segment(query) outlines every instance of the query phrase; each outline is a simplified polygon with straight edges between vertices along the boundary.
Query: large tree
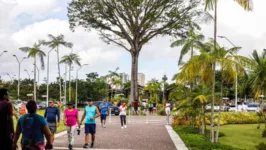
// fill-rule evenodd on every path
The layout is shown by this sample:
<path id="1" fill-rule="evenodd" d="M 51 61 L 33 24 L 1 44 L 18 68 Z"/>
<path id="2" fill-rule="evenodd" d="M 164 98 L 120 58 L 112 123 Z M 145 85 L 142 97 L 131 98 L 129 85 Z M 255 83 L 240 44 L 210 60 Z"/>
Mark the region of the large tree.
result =
<path id="1" fill-rule="evenodd" d="M 59 57 L 60 57 L 59 54 L 59 46 L 63 46 L 68 48 L 72 48 L 73 46 L 73 44 L 69 42 L 66 42 L 64 39 L 64 35 L 61 34 L 57 36 L 51 35 L 53 34 L 48 34 L 49 41 L 45 41 L 44 44 L 45 45 L 46 45 L 50 48 L 54 50 L 56 50 L 57 54 L 58 67 L 59 83 L 59 100 L 61 101 L 62 86 L 61 81 L 61 75 Z"/>
<path id="2" fill-rule="evenodd" d="M 37 94 L 36 89 L 36 71 L 37 63 L 36 65 L 37 57 L 39 57 L 40 61 L 41 68 L 44 69 L 44 57 L 47 55 L 40 49 L 40 45 L 41 46 L 43 42 L 42 41 L 38 41 L 40 42 L 34 44 L 33 47 L 24 47 L 18 48 L 22 51 L 28 53 L 28 58 L 30 58 L 30 57 L 34 59 L 33 66 L 34 64 L 34 95 L 33 97 L 35 102 L 37 100 L 36 97 L 37 99 L 36 92 Z"/>
<path id="3" fill-rule="evenodd" d="M 98 31 L 103 40 L 107 43 L 113 43 L 121 47 L 130 53 L 132 58 L 131 67 L 131 101 L 138 98 L 138 84 L 137 80 L 138 68 L 138 60 L 140 52 L 145 44 L 147 43 L 157 36 L 170 35 L 170 36 L 183 37 L 187 31 L 196 26 L 193 19 L 196 19 L 198 4 L 199 6 L 199 0 L 192 0 L 188 2 L 187 0 L 118 0 L 73 0 L 69 3 L 68 10 L 68 14 L 70 27 L 73 31 L 76 26 L 81 26 L 89 30 L 94 29 Z"/>

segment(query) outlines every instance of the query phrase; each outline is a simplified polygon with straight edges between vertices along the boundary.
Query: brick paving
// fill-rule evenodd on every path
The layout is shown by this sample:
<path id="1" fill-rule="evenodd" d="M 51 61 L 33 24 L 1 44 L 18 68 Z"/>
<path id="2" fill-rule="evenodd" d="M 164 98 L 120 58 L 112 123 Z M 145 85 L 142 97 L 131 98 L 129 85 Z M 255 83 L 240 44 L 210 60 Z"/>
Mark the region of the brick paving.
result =
<path id="1" fill-rule="evenodd" d="M 107 128 L 101 128 L 98 122 L 96 129 L 96 134 L 95 149 L 127 149 L 150 150 L 175 150 L 176 148 L 165 127 L 165 117 L 157 116 L 149 117 L 149 124 L 146 124 L 146 117 L 141 116 L 137 116 L 131 117 L 131 123 L 127 125 L 127 129 L 121 129 L 121 126 L 119 124 L 119 116 L 112 116 L 112 124 L 107 124 Z M 54 145 L 55 149 L 66 149 L 67 145 L 67 134 L 62 136 L 55 139 L 55 143 Z M 75 143 L 73 148 L 79 149 L 83 147 L 84 141 L 84 129 L 81 130 L 81 135 L 76 135 Z M 108 123 L 108 117 L 107 120 Z M 99 120 L 96 121 L 99 122 Z"/>

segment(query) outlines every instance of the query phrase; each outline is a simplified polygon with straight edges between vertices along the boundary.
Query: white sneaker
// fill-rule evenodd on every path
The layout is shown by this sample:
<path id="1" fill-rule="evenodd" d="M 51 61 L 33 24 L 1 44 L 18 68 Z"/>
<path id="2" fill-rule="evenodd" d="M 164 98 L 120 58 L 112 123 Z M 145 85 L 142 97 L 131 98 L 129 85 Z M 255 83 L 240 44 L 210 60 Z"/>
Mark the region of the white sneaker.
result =
<path id="1" fill-rule="evenodd" d="M 123 125 L 121 128 L 122 129 L 124 129 Z"/>
<path id="2" fill-rule="evenodd" d="M 126 124 L 125 126 L 124 124 L 124 128 L 127 128 Z"/>
<path id="3" fill-rule="evenodd" d="M 106 125 L 103 125 L 103 128 L 106 128 Z"/>

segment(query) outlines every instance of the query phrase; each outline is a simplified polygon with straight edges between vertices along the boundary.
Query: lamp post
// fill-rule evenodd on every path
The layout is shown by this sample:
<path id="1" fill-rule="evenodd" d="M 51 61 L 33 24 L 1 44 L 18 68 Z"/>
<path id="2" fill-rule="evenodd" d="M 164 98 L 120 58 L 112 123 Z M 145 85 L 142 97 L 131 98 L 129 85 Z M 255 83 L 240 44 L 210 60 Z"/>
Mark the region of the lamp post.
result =
<path id="1" fill-rule="evenodd" d="M 50 52 L 54 49 L 50 50 L 48 53 L 47 62 L 47 79 L 46 77 L 47 90 L 46 99 L 47 105 L 48 107 L 49 95 L 49 58 Z M 61 96 L 60 98 L 60 103 L 61 101 Z"/>
<path id="2" fill-rule="evenodd" d="M 263 100 L 265 96 L 263 94 L 259 96 L 260 98 L 260 109 L 263 114 L 263 106 L 264 108 L 263 104 Z"/>
<path id="3" fill-rule="evenodd" d="M 0 54 L 0 58 L 4 53 L 8 52 L 6 50 L 4 51 Z"/>
<path id="4" fill-rule="evenodd" d="M 237 106 L 238 96 L 237 90 L 238 88 L 238 80 L 237 69 L 236 72 L 236 77 L 235 90 L 235 102 L 236 112 L 238 109 L 238 104 Z M 236 45 L 231 42 L 227 37 L 223 36 L 217 36 L 220 38 L 226 39 L 232 46 L 236 47 Z"/>
<path id="5" fill-rule="evenodd" d="M 15 55 L 12 56 L 15 57 L 17 61 L 19 66 L 18 71 L 18 88 L 17 86 L 18 90 L 18 94 L 17 92 L 18 96 L 18 101 L 20 97 L 20 75 L 21 63 L 24 62 L 22 61 L 26 59 L 26 57 L 24 57 L 19 61 L 18 57 Z"/>
<path id="6" fill-rule="evenodd" d="M 9 73 L 6 74 L 9 76 L 9 77 L 11 81 L 12 83 L 13 81 L 13 80 Z"/>
<path id="7" fill-rule="evenodd" d="M 163 81 L 163 101 L 165 97 L 165 83 L 167 80 L 168 79 L 166 75 L 164 75 L 162 79 Z"/>
<path id="8" fill-rule="evenodd" d="M 30 75 L 28 71 L 25 69 L 24 71 L 26 72 L 30 80 Z"/>
<path id="9" fill-rule="evenodd" d="M 76 89 L 75 102 L 75 107 L 77 110 L 77 104 L 78 90 L 78 73 L 81 68 L 88 65 L 89 64 L 85 64 L 81 66 L 76 72 Z"/>

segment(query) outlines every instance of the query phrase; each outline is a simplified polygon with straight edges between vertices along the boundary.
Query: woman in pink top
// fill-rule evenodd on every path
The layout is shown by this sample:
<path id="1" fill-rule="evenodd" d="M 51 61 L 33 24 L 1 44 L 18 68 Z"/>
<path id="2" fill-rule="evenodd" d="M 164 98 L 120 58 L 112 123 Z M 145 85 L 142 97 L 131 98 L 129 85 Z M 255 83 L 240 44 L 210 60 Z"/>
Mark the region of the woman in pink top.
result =
<path id="1" fill-rule="evenodd" d="M 79 124 L 80 126 L 78 115 L 78 110 L 73 108 L 73 103 L 68 103 L 67 106 L 68 104 L 68 109 L 65 110 L 64 115 L 64 123 L 67 127 L 68 139 L 69 144 L 68 147 L 70 150 L 72 150 L 74 141 L 74 136 L 77 123 L 79 127 Z"/>

